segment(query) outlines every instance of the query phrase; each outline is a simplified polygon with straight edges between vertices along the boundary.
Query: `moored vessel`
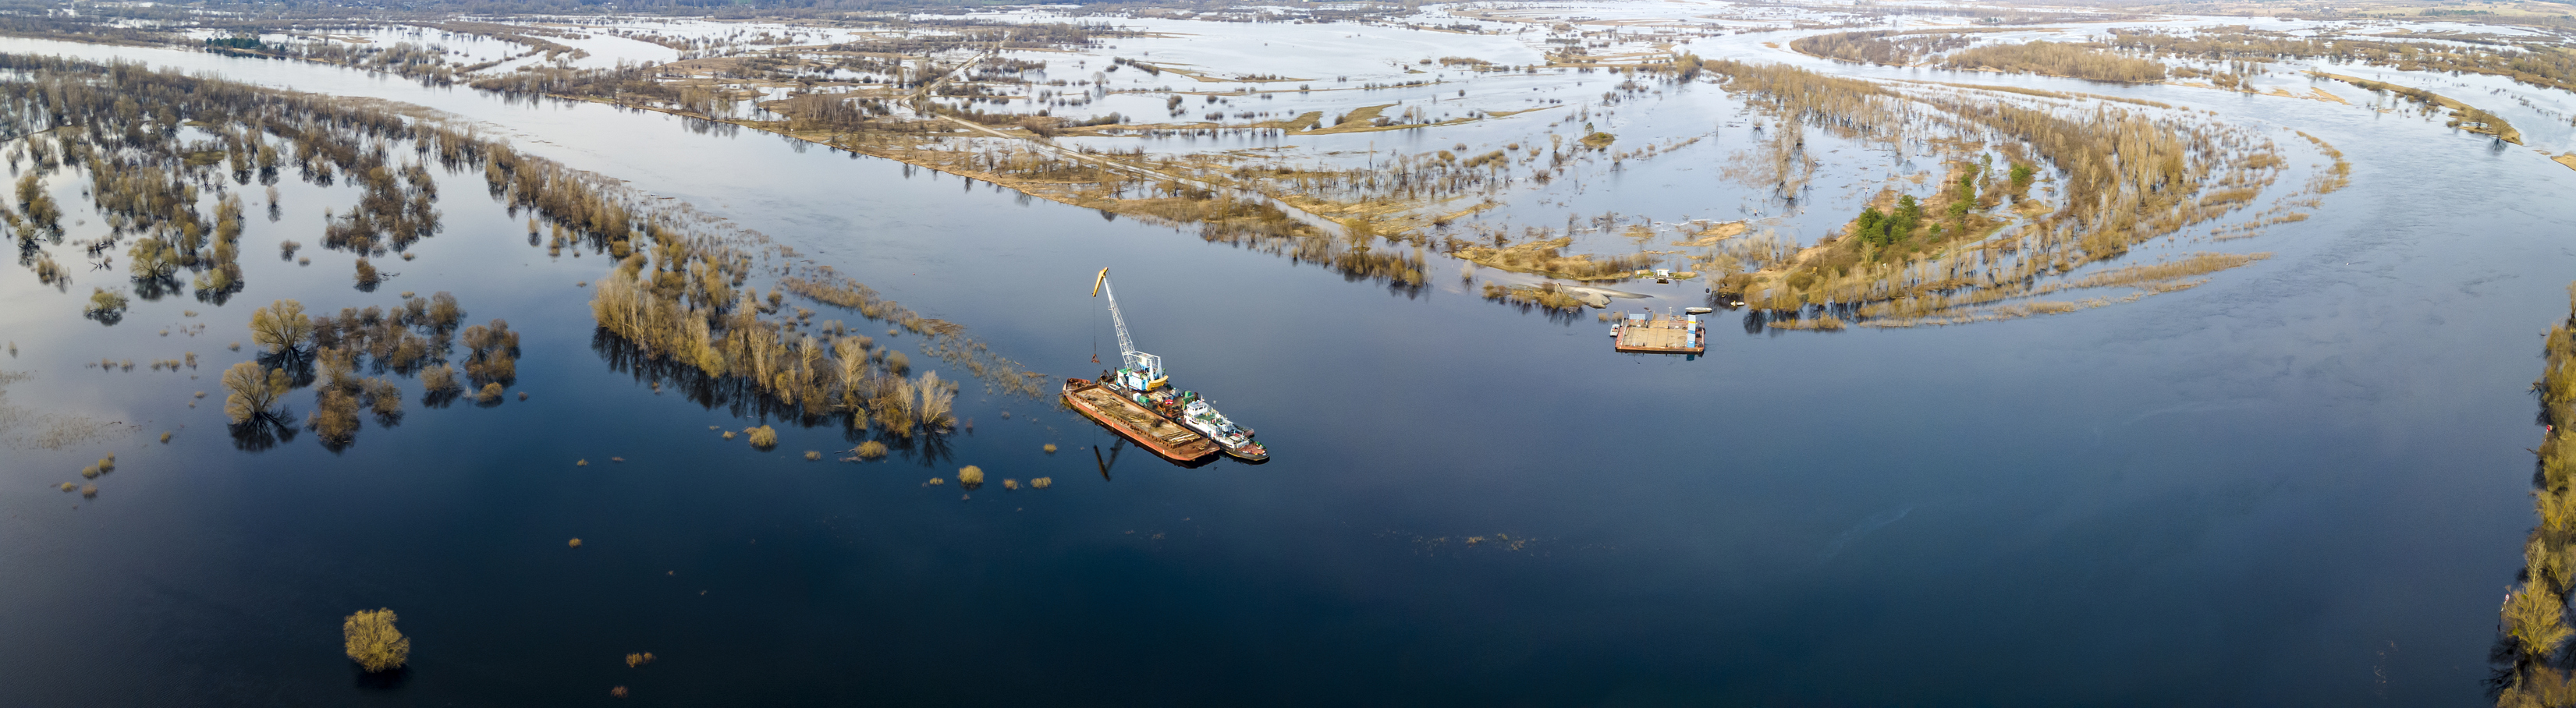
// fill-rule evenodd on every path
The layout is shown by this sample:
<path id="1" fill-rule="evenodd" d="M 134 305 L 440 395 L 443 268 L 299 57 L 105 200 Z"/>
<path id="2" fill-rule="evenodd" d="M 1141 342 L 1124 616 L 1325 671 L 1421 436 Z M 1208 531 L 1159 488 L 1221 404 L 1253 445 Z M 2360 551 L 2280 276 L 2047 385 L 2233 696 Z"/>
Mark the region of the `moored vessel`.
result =
<path id="1" fill-rule="evenodd" d="M 1216 442 L 1227 455 L 1253 462 L 1267 461 L 1268 456 L 1266 448 L 1253 439 L 1253 430 L 1235 424 L 1194 393 L 1184 393 L 1186 399 L 1177 418 L 1180 423 Z"/>
<path id="2" fill-rule="evenodd" d="M 1106 412 L 1131 408 L 1139 414 L 1153 416 L 1201 437 L 1212 447 L 1244 461 L 1259 462 L 1268 460 L 1266 446 L 1253 440 L 1253 431 L 1232 422 L 1195 394 L 1174 388 L 1159 356 L 1136 350 L 1108 281 L 1108 269 L 1103 268 L 1095 280 L 1094 297 L 1105 296 L 1120 348 L 1122 366 L 1082 386 L 1080 396 L 1096 398 L 1091 407 L 1077 409 L 1153 448 L 1145 436 L 1158 434 L 1147 422 L 1122 420 L 1116 425 L 1109 420 L 1119 417 Z M 1067 403 L 1075 402 L 1078 379 L 1066 382 Z M 1180 456 L 1197 448 L 1167 452 L 1158 447 L 1156 452 L 1181 460 L 1198 458 Z"/>

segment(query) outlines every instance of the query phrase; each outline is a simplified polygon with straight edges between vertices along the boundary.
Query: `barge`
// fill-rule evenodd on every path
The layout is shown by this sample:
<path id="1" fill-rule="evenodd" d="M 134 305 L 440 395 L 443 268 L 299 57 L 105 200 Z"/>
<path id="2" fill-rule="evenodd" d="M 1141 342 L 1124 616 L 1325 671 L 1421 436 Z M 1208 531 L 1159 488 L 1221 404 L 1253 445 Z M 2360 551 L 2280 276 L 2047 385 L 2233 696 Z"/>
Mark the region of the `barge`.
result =
<path id="1" fill-rule="evenodd" d="M 1071 377 L 1064 382 L 1062 397 L 1067 406 L 1109 429 L 1168 459 L 1183 463 L 1206 460 L 1218 454 L 1220 447 L 1218 443 L 1151 410 L 1098 381 Z"/>
<path id="2" fill-rule="evenodd" d="M 1646 313 L 1628 315 L 1613 325 L 1611 335 L 1614 341 L 1614 350 L 1624 353 L 1704 354 L 1708 342 L 1705 326 L 1695 314 L 1677 318 Z"/>

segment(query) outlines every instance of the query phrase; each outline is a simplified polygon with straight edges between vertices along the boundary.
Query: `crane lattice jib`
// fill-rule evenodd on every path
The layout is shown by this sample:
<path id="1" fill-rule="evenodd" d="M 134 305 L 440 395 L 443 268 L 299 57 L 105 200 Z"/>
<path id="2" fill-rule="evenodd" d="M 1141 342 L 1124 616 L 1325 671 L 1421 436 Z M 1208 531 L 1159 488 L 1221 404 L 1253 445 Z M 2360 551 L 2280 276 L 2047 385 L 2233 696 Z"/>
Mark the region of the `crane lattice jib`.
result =
<path id="1" fill-rule="evenodd" d="M 1094 284 L 1096 293 L 1105 297 L 1117 336 L 1123 364 L 1151 376 L 1159 373 L 1159 362 L 1151 355 L 1138 351 L 1134 344 L 1115 300 L 1114 289 L 1107 280 L 1109 269 L 1103 268 Z"/>

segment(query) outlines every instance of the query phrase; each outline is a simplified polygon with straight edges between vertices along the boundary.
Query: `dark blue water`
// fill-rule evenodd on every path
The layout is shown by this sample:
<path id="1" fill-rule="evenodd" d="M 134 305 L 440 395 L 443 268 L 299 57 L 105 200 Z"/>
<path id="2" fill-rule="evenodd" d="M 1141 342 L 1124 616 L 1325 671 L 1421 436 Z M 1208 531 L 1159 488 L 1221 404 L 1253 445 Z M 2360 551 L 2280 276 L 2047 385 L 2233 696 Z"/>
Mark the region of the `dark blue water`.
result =
<path id="1" fill-rule="evenodd" d="M 975 430 L 874 463 L 805 462 L 798 453 L 850 447 L 840 430 L 783 427 L 777 452 L 760 452 L 710 431 L 762 422 L 649 389 L 594 345 L 584 288 L 607 260 L 546 257 L 464 174 L 441 193 L 448 227 L 376 295 L 348 288 L 346 256 L 317 252 L 309 269 L 267 258 L 347 199 L 288 189 L 285 221 L 254 219 L 244 241 L 250 287 L 229 305 L 141 300 L 115 328 L 76 318 L 94 272 L 56 294 L 23 269 L 0 269 L 0 336 L 21 346 L 7 402 L 137 423 L 133 436 L 58 450 L 0 448 L 0 705 L 584 704 L 627 685 L 633 705 L 838 704 L 2479 704 L 2496 613 L 2526 530 L 2538 335 L 2565 313 L 2572 172 L 2429 125 L 2348 111 L 2244 109 L 2330 139 L 2356 163 L 2354 184 L 2305 221 L 2240 244 L 2276 255 L 2190 290 L 2063 316 L 1962 327 L 1722 338 L 1702 360 L 1616 355 L 1589 317 L 1572 326 L 1467 296 L 1435 259 L 1434 287 L 1412 292 L 1157 228 L 761 136 L 694 134 L 674 119 L 589 106 L 521 106 L 308 66 L 119 50 L 305 90 L 400 97 L 506 126 L 529 149 L 737 219 L 1053 375 L 1087 375 L 1116 349 L 1088 280 L 1111 266 L 1138 342 L 1271 445 L 1273 463 L 1182 469 L 1127 448 L 1104 473 L 1093 454 L 1113 438 L 1044 401 L 964 395 Z M 399 290 L 456 291 L 473 321 L 503 316 L 523 333 L 519 403 L 423 409 L 335 454 L 308 437 L 252 454 L 224 436 L 213 383 L 254 306 L 291 296 L 319 309 L 390 304 Z M 389 680 L 362 678 L 339 653 L 341 616 L 391 607 L 414 642 L 410 669 Z M 198 375 L 80 369 L 83 360 L 177 356 L 204 356 Z M 1052 476 L 1050 490 L 922 486 L 971 463 L 997 480 Z M 120 463 L 89 502 L 50 487 L 111 450 Z M 198 321 L 206 336 L 155 332 Z"/>

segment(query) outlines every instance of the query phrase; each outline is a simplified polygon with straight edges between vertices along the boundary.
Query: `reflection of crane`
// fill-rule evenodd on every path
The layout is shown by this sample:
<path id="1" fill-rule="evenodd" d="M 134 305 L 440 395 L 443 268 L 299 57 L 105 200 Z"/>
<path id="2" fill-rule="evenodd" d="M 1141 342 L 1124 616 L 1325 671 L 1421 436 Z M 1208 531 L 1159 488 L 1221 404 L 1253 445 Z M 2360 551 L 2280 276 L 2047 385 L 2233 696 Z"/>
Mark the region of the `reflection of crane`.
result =
<path id="1" fill-rule="evenodd" d="M 1114 290 L 1107 281 L 1108 269 L 1104 267 L 1097 276 L 1092 294 L 1095 298 L 1107 294 L 1108 308 L 1112 316 L 1121 352 L 1123 367 L 1119 370 L 1116 383 L 1132 391 L 1141 392 L 1149 391 L 1167 384 L 1168 379 L 1158 356 L 1142 352 L 1135 348 L 1115 301 Z"/>

